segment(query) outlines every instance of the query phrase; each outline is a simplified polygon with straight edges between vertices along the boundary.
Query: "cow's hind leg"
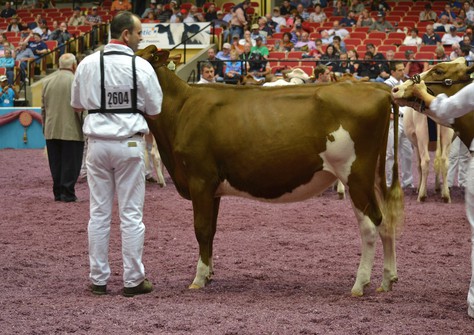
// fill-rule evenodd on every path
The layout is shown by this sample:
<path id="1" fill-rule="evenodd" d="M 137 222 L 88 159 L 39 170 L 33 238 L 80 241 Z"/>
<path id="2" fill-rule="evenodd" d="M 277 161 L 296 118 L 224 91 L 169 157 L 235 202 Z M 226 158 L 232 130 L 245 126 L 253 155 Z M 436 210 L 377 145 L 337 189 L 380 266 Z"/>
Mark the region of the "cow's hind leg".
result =
<path id="1" fill-rule="evenodd" d="M 387 292 L 392 290 L 392 284 L 398 280 L 396 265 L 395 235 L 395 228 L 387 225 L 385 222 L 380 226 L 378 228 L 379 232 L 382 242 L 383 246 L 384 260 L 384 271 L 381 286 L 377 288 L 377 292 Z"/>
<path id="2" fill-rule="evenodd" d="M 216 230 L 217 219 L 220 201 L 220 198 L 215 198 L 212 196 L 212 192 L 192 192 L 191 196 L 193 205 L 195 234 L 199 245 L 199 258 L 196 271 L 196 275 L 192 283 L 189 287 L 191 289 L 196 289 L 204 287 L 207 283 L 211 281 L 213 272 L 212 251 L 213 253 L 213 241 Z"/>

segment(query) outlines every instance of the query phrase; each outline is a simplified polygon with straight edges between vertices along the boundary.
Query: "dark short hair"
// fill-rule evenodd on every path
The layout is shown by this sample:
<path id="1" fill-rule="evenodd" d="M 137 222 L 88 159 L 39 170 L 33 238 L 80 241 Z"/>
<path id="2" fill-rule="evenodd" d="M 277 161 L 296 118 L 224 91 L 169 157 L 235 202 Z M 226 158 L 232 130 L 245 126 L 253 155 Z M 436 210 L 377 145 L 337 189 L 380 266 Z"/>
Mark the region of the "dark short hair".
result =
<path id="1" fill-rule="evenodd" d="M 201 65 L 201 72 L 206 68 L 214 68 L 213 64 L 209 62 L 203 62 Z"/>
<path id="2" fill-rule="evenodd" d="M 392 61 L 392 63 L 391 61 L 389 65 L 390 67 L 390 71 L 396 71 L 396 66 L 400 64 L 404 64 L 403 63 L 402 61 Z"/>
<path id="3" fill-rule="evenodd" d="M 110 30 L 111 38 L 116 39 L 120 38 L 121 35 L 124 30 L 128 30 L 133 33 L 134 27 L 134 22 L 133 17 L 138 17 L 134 14 L 128 11 L 124 11 L 119 13 L 115 16 L 111 22 L 110 26 Z"/>

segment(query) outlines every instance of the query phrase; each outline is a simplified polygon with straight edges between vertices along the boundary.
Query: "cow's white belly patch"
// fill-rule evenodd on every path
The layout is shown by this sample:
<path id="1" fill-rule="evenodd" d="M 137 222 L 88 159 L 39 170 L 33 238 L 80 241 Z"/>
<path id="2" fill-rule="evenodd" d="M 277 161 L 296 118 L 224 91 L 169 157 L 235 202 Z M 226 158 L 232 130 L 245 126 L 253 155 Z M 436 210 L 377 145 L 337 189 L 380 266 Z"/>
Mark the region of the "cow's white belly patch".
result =
<path id="1" fill-rule="evenodd" d="M 255 197 L 248 193 L 237 189 L 230 184 L 228 180 L 224 180 L 218 187 L 216 191 L 216 196 L 236 196 L 248 198 L 266 202 L 273 202 L 278 203 L 293 202 L 305 200 L 324 191 L 338 178 L 346 185 L 351 171 L 351 166 L 356 158 L 353 139 L 352 141 L 349 133 L 340 126 L 339 129 L 329 135 L 326 144 L 326 150 L 319 155 L 323 161 L 323 170 L 316 172 L 308 183 L 299 186 L 277 198 L 270 199 Z"/>

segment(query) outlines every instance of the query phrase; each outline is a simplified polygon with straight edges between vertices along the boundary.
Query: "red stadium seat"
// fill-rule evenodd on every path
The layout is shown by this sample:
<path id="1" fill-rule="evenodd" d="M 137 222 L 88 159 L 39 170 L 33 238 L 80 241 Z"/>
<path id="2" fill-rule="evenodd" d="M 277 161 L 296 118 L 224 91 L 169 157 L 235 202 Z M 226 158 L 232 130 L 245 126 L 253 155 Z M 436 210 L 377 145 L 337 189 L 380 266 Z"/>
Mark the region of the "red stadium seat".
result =
<path id="1" fill-rule="evenodd" d="M 415 54 L 418 50 L 418 47 L 416 46 L 410 46 L 404 45 L 400 45 L 398 49 L 398 51 L 403 52 L 405 52 L 407 50 L 412 50 Z"/>

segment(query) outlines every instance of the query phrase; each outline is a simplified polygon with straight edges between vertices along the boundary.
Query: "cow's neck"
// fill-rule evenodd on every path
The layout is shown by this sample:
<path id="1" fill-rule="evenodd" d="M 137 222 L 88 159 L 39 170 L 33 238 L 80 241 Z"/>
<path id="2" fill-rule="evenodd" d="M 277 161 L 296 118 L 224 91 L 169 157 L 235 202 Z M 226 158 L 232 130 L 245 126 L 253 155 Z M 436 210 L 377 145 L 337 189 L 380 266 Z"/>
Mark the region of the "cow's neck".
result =
<path id="1" fill-rule="evenodd" d="M 149 127 L 156 140 L 162 160 L 179 192 L 184 198 L 190 198 L 187 189 L 181 188 L 180 185 L 185 185 L 183 178 L 185 178 L 181 168 L 181 164 L 177 159 L 172 148 L 174 142 L 176 137 L 176 126 L 183 106 L 189 94 L 190 86 L 165 67 L 163 66 L 159 68 L 155 68 L 163 93 L 163 99 L 162 110 L 157 119 L 148 122 Z"/>

